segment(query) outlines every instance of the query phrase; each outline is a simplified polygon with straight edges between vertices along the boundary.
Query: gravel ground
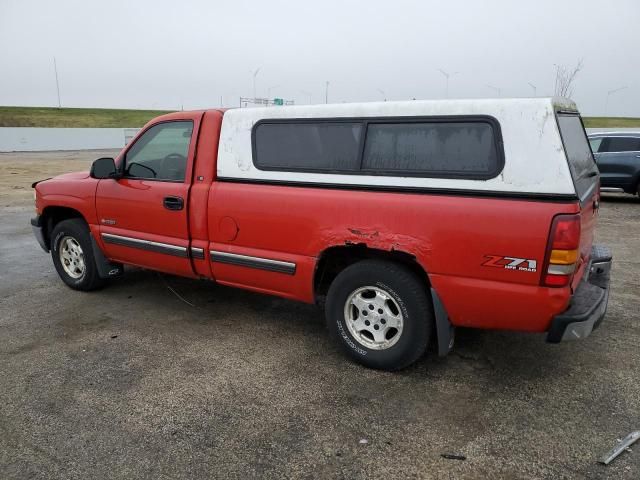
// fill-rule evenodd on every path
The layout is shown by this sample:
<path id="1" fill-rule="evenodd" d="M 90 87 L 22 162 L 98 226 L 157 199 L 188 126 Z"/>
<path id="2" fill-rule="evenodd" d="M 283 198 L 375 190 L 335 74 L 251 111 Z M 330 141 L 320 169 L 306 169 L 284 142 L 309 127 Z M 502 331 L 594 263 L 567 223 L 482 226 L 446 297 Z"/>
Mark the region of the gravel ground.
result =
<path id="1" fill-rule="evenodd" d="M 412 367 L 398 373 L 371 371 L 349 362 L 327 336 L 321 311 L 311 306 L 219 286 L 135 269 L 103 290 L 90 293 L 72 292 L 58 279 L 49 257 L 40 250 L 30 232 L 30 191 L 2 197 L 0 231 L 0 478 L 305 478 L 585 478 L 638 479 L 640 475 L 640 443 L 606 467 L 595 462 L 622 437 L 640 426 L 640 325 L 640 201 L 634 197 L 606 196 L 602 204 L 597 240 L 612 247 L 615 259 L 608 315 L 600 329 L 585 341 L 561 345 L 545 344 L 541 335 L 459 330 L 454 353 L 441 360 L 431 353 Z M 0 185 L 8 191 L 71 166 L 84 167 L 99 153 L 0 155 Z M 169 285 L 194 306 L 188 305 L 167 290 Z M 466 460 L 444 459 L 446 453 L 466 456 Z"/>

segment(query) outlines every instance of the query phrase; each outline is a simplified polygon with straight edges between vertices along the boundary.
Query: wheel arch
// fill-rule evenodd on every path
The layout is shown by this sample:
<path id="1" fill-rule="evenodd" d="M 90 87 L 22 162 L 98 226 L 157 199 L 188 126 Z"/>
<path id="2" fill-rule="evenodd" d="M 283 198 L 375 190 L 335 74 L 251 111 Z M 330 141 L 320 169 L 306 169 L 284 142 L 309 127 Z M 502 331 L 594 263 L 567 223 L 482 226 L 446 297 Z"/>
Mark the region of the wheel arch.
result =
<path id="1" fill-rule="evenodd" d="M 437 350 L 439 356 L 446 356 L 451 350 L 454 342 L 454 328 L 450 322 L 446 308 L 432 284 L 427 271 L 414 255 L 400 250 L 384 250 L 370 247 L 364 244 L 356 244 L 354 245 L 342 245 L 329 247 L 322 252 L 316 265 L 316 269 L 314 273 L 314 292 L 316 303 L 323 304 L 329 287 L 338 274 L 347 267 L 359 261 L 367 259 L 378 259 L 398 263 L 406 267 L 415 274 L 422 281 L 424 288 L 433 308 Z"/>
<path id="2" fill-rule="evenodd" d="M 332 282 L 340 272 L 349 266 L 359 261 L 367 259 L 379 259 L 401 264 L 405 266 L 419 277 L 428 293 L 431 287 L 431 283 L 427 272 L 414 255 L 401 250 L 386 250 L 370 247 L 365 244 L 333 245 L 322 251 L 316 264 L 313 287 L 316 303 L 321 303 L 327 292 Z"/>
<path id="3" fill-rule="evenodd" d="M 80 211 L 70 207 L 62 206 L 49 206 L 44 208 L 40 216 L 43 227 L 43 232 L 44 240 L 48 248 L 51 248 L 51 233 L 56 225 L 62 221 L 70 219 L 81 219 L 84 223 L 88 225 L 88 223 L 83 215 Z"/>

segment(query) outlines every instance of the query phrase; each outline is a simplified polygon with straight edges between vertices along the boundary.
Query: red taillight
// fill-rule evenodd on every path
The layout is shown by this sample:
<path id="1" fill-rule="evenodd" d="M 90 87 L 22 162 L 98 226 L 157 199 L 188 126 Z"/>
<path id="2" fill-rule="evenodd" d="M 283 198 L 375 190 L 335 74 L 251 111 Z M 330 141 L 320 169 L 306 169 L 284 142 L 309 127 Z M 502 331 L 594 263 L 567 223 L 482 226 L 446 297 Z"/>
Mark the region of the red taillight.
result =
<path id="1" fill-rule="evenodd" d="M 567 275 L 560 275 L 546 274 L 544 277 L 544 285 L 550 287 L 565 287 L 570 283 L 571 277 Z"/>
<path id="2" fill-rule="evenodd" d="M 551 239 L 550 237 L 552 250 L 573 250 L 579 248 L 580 234 L 580 215 L 560 215 L 555 217 L 552 228 Z"/>
<path id="3" fill-rule="evenodd" d="M 581 227 L 581 219 L 579 214 L 566 215 L 564 214 L 555 217 L 552 224 L 550 236 L 548 242 L 542 279 L 542 285 L 552 287 L 563 287 L 569 285 L 577 267 L 579 259 L 579 251 Z"/>

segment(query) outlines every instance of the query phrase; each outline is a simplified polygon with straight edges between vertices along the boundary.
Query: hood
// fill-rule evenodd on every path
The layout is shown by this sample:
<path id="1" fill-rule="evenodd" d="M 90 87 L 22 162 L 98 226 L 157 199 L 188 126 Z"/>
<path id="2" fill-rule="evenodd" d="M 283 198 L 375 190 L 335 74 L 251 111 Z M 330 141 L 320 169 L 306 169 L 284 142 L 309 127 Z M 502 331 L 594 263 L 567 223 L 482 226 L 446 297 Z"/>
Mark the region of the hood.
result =
<path id="1" fill-rule="evenodd" d="M 52 178 L 54 180 L 79 180 L 84 179 L 89 177 L 89 171 L 82 171 L 80 172 L 73 172 L 59 175 Z"/>
<path id="2" fill-rule="evenodd" d="M 32 187 L 42 194 L 70 194 L 70 192 L 78 192 L 78 188 L 84 188 L 79 186 L 86 184 L 89 185 L 94 185 L 95 181 L 88 182 L 85 180 L 90 179 L 89 171 L 84 171 L 80 172 L 74 172 L 62 174 L 52 178 L 40 180 L 32 184 Z M 74 185 L 71 189 L 69 187 L 70 183 Z"/>

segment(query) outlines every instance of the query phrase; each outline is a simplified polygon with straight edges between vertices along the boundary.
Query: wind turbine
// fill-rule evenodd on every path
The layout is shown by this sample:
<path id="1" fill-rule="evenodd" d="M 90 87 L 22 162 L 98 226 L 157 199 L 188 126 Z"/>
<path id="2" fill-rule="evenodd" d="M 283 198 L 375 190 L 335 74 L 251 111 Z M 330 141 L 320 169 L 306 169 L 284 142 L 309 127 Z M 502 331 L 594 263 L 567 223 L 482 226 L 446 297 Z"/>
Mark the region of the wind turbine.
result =
<path id="1" fill-rule="evenodd" d="M 614 94 L 628 88 L 627 86 L 623 86 L 618 88 L 607 91 L 607 94 L 605 104 L 605 116 L 607 116 L 608 104 L 609 99 L 610 95 Z"/>
<path id="2" fill-rule="evenodd" d="M 309 104 L 312 104 L 312 93 L 304 90 L 300 90 L 300 92 L 308 96 L 309 98 Z"/>
<path id="3" fill-rule="evenodd" d="M 445 97 L 448 98 L 449 96 L 449 81 L 450 77 L 452 77 L 460 73 L 461 72 L 456 72 L 450 73 L 445 71 L 441 69 L 436 69 L 444 76 L 446 80 L 446 84 Z"/>
<path id="4" fill-rule="evenodd" d="M 495 91 L 497 93 L 498 97 L 501 97 L 501 92 L 502 92 L 501 88 L 487 84 L 486 86 L 491 89 Z"/>
<path id="5" fill-rule="evenodd" d="M 256 78 L 261 68 L 262 67 L 258 67 L 253 73 L 253 90 L 254 100 L 256 97 Z"/>

